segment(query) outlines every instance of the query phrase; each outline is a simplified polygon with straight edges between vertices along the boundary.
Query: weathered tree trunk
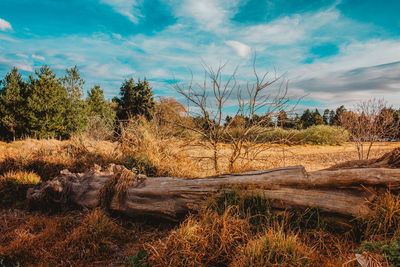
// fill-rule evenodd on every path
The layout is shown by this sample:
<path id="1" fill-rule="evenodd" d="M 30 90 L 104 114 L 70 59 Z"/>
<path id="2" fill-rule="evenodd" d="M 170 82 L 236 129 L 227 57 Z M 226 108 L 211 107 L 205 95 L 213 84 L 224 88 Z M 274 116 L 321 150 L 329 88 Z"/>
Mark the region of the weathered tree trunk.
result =
<path id="1" fill-rule="evenodd" d="M 369 211 L 368 203 L 376 197 L 375 188 L 388 188 L 396 190 L 400 188 L 400 169 L 380 168 L 358 168 L 327 170 L 318 171 L 307 173 L 303 166 L 297 166 L 204 178 L 188 178 L 148 177 L 133 174 L 122 166 L 112 165 L 107 169 L 102 171 L 98 166 L 87 173 L 79 174 L 73 174 L 66 170 L 62 171 L 59 176 L 49 181 L 41 183 L 29 190 L 27 196 L 30 201 L 47 201 L 65 204 L 72 203 L 81 207 L 94 208 L 100 206 L 134 217 L 140 215 L 148 215 L 172 220 L 176 220 L 188 212 L 196 209 L 207 196 L 236 186 L 248 191 L 256 190 L 272 200 L 272 206 L 278 209 L 316 207 L 325 212 L 348 216 L 365 216 Z"/>

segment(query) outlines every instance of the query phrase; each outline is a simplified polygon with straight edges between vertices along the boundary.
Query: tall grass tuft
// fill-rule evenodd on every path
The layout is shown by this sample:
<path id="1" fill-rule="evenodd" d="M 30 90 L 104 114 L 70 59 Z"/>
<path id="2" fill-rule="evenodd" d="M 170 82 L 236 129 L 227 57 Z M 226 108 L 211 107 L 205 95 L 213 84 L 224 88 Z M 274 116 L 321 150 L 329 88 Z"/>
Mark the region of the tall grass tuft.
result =
<path id="1" fill-rule="evenodd" d="M 247 266 L 251 267 L 276 266 L 309 266 L 311 262 L 311 256 L 313 250 L 300 241 L 296 234 L 286 233 L 281 229 L 268 228 L 261 236 L 256 239 L 252 240 L 242 248 L 242 253 L 238 254 L 233 265 L 231 266 Z"/>
<path id="2" fill-rule="evenodd" d="M 191 215 L 175 230 L 174 230 L 165 238 L 153 244 L 146 244 L 150 253 L 149 260 L 150 266 L 226 266 L 232 261 L 232 257 L 237 253 L 237 249 L 242 243 L 246 243 L 251 236 L 250 225 L 248 221 L 240 218 L 232 213 L 232 210 L 228 209 L 221 217 L 216 213 L 207 211 L 200 216 Z"/>

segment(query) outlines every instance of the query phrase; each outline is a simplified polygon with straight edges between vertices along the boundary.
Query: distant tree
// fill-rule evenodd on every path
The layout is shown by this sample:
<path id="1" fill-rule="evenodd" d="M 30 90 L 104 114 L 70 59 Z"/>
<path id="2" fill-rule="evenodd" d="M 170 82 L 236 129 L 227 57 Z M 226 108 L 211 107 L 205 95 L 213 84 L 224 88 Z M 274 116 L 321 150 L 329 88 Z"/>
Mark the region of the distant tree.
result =
<path id="1" fill-rule="evenodd" d="M 282 128 L 286 128 L 288 123 L 289 118 L 288 120 L 287 113 L 283 110 L 282 110 L 278 113 L 277 120 L 277 126 Z"/>
<path id="2" fill-rule="evenodd" d="M 339 122 L 341 126 L 348 130 L 350 137 L 357 149 L 359 159 L 361 160 L 369 158 L 372 146 L 375 142 L 382 141 L 387 138 L 391 139 L 399 135 L 399 126 L 395 119 L 395 114 L 394 110 L 386 106 L 386 102 L 382 99 L 372 99 L 358 104 L 353 111 L 344 111 L 340 113 Z"/>
<path id="3" fill-rule="evenodd" d="M 86 111 L 85 102 L 83 99 L 83 86 L 85 82 L 80 76 L 77 66 L 72 67 L 74 68 L 66 69 L 66 75 L 61 79 L 63 87 L 67 91 L 68 95 L 68 101 L 64 104 L 66 105 L 65 122 L 66 132 L 69 134 L 81 132 L 87 127 L 88 123 L 88 119 Z"/>
<path id="4" fill-rule="evenodd" d="M 313 125 L 313 115 L 308 108 L 307 110 L 305 110 L 300 118 L 300 123 L 303 129 L 307 128 Z"/>
<path id="5" fill-rule="evenodd" d="M 121 98 L 116 100 L 118 104 L 117 113 L 117 117 L 121 120 L 125 120 L 131 117 L 138 115 L 142 115 L 149 119 L 150 119 L 155 105 L 152 89 L 146 79 L 142 81 L 140 79 L 136 84 L 133 78 L 128 79 L 130 80 L 125 80 L 120 89 Z"/>
<path id="6" fill-rule="evenodd" d="M 105 120 L 114 122 L 115 117 L 115 113 L 112 109 L 110 104 L 104 97 L 104 93 L 102 89 L 101 89 L 99 85 L 95 85 L 95 86 L 91 88 L 91 90 L 87 92 L 88 95 L 86 99 L 86 103 L 88 112 L 88 114 L 92 116 L 95 115 L 105 119 Z"/>
<path id="7" fill-rule="evenodd" d="M 2 138 L 7 139 L 11 138 L 15 140 L 16 137 L 21 137 L 25 133 L 26 125 L 25 111 L 26 97 L 26 92 L 27 86 L 22 77 L 17 68 L 13 68 L 11 72 L 7 73 L 4 79 L 0 82 L 2 86 L 0 90 L 0 133 Z"/>
<path id="8" fill-rule="evenodd" d="M 27 103 L 26 107 L 28 123 L 28 133 L 36 137 L 40 138 L 61 137 L 65 138 L 69 135 L 65 116 L 66 112 L 66 103 L 68 103 L 68 92 L 63 88 L 62 81 L 56 78 L 56 74 L 51 70 L 49 66 L 44 66 L 35 71 L 36 78 L 30 74 L 29 79 Z"/>
<path id="9" fill-rule="evenodd" d="M 333 118 L 333 122 L 332 120 L 331 125 L 340 125 L 340 121 L 339 119 L 342 113 L 344 113 L 346 111 L 346 107 L 345 109 L 344 105 L 341 105 L 340 107 L 336 109 L 335 116 Z"/>
<path id="10" fill-rule="evenodd" d="M 116 115 L 110 104 L 104 97 L 104 93 L 100 86 L 96 85 L 87 92 L 88 95 L 86 99 L 86 103 L 87 111 L 89 119 L 89 130 L 90 136 L 96 139 L 104 139 L 112 135 Z"/>
<path id="11" fill-rule="evenodd" d="M 335 118 L 336 116 L 336 112 L 333 110 L 332 109 L 329 113 L 329 125 L 334 125 Z"/>
<path id="12" fill-rule="evenodd" d="M 329 109 L 325 109 L 322 117 L 323 119 L 324 124 L 329 125 L 330 123 L 330 111 Z"/>
<path id="13" fill-rule="evenodd" d="M 324 123 L 323 117 L 320 114 L 317 108 L 313 113 L 312 116 L 312 125 L 323 125 Z"/>

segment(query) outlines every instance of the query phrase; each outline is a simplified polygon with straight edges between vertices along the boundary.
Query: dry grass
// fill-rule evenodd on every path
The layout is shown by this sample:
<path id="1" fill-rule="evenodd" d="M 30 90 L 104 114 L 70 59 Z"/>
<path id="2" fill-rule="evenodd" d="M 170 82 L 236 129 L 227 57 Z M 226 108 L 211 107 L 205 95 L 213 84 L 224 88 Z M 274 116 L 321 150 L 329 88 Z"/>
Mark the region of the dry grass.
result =
<path id="1" fill-rule="evenodd" d="M 151 266 L 226 266 L 232 261 L 232 257 L 237 253 L 237 249 L 240 244 L 245 243 L 251 238 L 250 224 L 248 221 L 233 215 L 228 210 L 221 216 L 213 212 L 207 211 L 201 216 L 189 216 L 177 229 L 172 231 L 167 237 L 153 244 L 147 244 L 146 246 L 149 250 L 151 255 L 149 259 Z"/>
<path id="2" fill-rule="evenodd" d="M 267 266 L 308 266 L 312 264 L 311 257 L 314 252 L 313 250 L 299 240 L 298 236 L 290 233 L 286 233 L 281 229 L 268 228 L 262 235 L 257 238 L 252 240 L 245 245 L 232 264 L 232 266 L 260 267 Z"/>
<path id="3" fill-rule="evenodd" d="M 78 213 L 65 214 L 64 216 L 48 216 L 34 213 L 34 214 L 18 211 L 3 211 L 0 218 L 0 259 L 12 266 L 19 264 L 23 266 L 85 266 L 95 264 L 104 265 L 110 262 L 124 263 L 125 259 L 119 252 L 124 243 L 129 243 L 128 238 L 132 235 L 127 229 L 123 228 L 101 210 L 94 210 L 86 214 Z"/>
<path id="4" fill-rule="evenodd" d="M 58 174 L 60 170 L 67 168 L 73 172 L 85 171 L 96 163 L 104 167 L 110 163 L 125 164 L 127 156 L 134 155 L 146 159 L 157 168 L 157 176 L 202 177 L 215 174 L 209 157 L 211 152 L 201 148 L 187 147 L 187 141 L 173 137 L 158 138 L 150 129 L 141 129 L 138 136 L 131 137 L 129 142 L 115 143 L 99 141 L 84 140 L 77 138 L 67 141 L 29 139 L 10 143 L 0 143 L 0 201 L 6 196 L 17 197 L 9 199 L 10 204 L 0 202 L 0 260 L 27 265 L 43 266 L 58 265 L 65 266 L 121 264 L 127 263 L 127 257 L 146 247 L 151 266 L 243 266 L 289 265 L 334 266 L 349 261 L 348 266 L 354 266 L 354 250 L 360 246 L 361 241 L 372 241 L 390 239 L 400 236 L 400 201 L 398 196 L 389 194 L 382 195 L 368 218 L 357 225 L 353 222 L 360 232 L 356 239 L 353 234 L 346 236 L 323 229 L 290 229 L 282 230 L 271 224 L 255 229 L 252 223 L 257 216 L 247 208 L 243 208 L 251 217 L 239 216 L 238 207 L 242 203 L 231 203 L 219 214 L 209 211 L 199 215 L 192 215 L 172 230 L 153 227 L 145 223 L 111 219 L 105 212 L 98 210 L 87 213 L 75 213 L 48 215 L 8 209 L 17 207 L 22 208 L 27 188 L 40 180 L 48 179 Z M 259 169 L 302 164 L 309 171 L 326 168 L 345 161 L 357 159 L 357 152 L 352 144 L 348 143 L 342 146 L 271 146 L 261 154 L 262 159 L 250 162 L 243 160 L 236 163 L 235 171 L 240 172 L 253 169 Z M 372 149 L 372 157 L 378 157 L 400 145 L 399 143 L 379 143 Z M 118 187 L 122 198 L 127 184 L 135 182 L 136 176 L 110 181 Z M 257 200 L 248 202 L 259 212 L 261 208 L 269 216 L 268 205 Z M 228 145 L 221 144 L 221 166 L 227 166 Z M 380 255 L 367 254 L 369 258 L 379 258 Z"/>
<path id="5" fill-rule="evenodd" d="M 161 139 L 157 138 L 150 130 L 140 130 L 140 137 L 134 137 L 132 142 L 121 143 L 113 143 L 105 141 L 84 140 L 77 138 L 68 141 L 28 139 L 11 143 L 0 143 L 0 175 L 5 172 L 22 170 L 36 172 L 44 181 L 57 175 L 59 171 L 66 168 L 73 172 L 81 172 L 87 170 L 95 164 L 106 166 L 110 163 L 124 164 L 128 155 L 135 155 L 148 159 L 157 169 L 156 175 L 161 176 L 188 177 L 202 177 L 215 175 L 210 157 L 212 152 L 203 148 L 187 146 L 188 141 L 172 137 Z M 307 170 L 311 171 L 326 168 L 345 161 L 357 159 L 357 153 L 355 148 L 352 144 L 348 143 L 342 146 L 319 146 L 313 145 L 291 146 L 276 145 L 268 147 L 260 156 L 258 160 L 249 161 L 240 159 L 235 166 L 235 172 L 240 172 L 257 169 L 264 169 L 295 165 L 304 165 Z M 376 144 L 372 150 L 372 157 L 378 157 L 400 145 L 399 143 L 391 142 Z M 227 172 L 229 147 L 221 143 L 221 172 Z"/>

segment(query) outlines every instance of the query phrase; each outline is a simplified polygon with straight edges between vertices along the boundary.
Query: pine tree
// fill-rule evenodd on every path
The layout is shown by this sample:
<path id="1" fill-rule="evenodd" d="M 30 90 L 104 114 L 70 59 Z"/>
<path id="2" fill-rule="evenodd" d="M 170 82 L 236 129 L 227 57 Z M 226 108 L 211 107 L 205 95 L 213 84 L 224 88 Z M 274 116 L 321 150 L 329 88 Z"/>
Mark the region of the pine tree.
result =
<path id="1" fill-rule="evenodd" d="M 317 108 L 313 113 L 312 116 L 312 125 L 323 125 L 324 123 L 324 121 Z"/>
<path id="2" fill-rule="evenodd" d="M 333 125 L 335 118 L 336 114 L 334 110 L 331 110 L 329 114 L 329 125 Z"/>
<path id="3" fill-rule="evenodd" d="M 309 109 L 305 110 L 300 118 L 300 122 L 302 126 L 303 129 L 307 128 L 313 125 L 313 116 Z"/>
<path id="4" fill-rule="evenodd" d="M 341 105 L 340 107 L 336 109 L 336 112 L 332 122 L 331 125 L 339 125 L 339 118 L 344 111 L 345 113 L 346 109 L 344 106 L 345 105 Z"/>
<path id="5" fill-rule="evenodd" d="M 88 93 L 88 97 L 86 99 L 86 103 L 89 116 L 98 116 L 105 121 L 110 124 L 114 124 L 113 123 L 115 119 L 115 113 L 112 109 L 110 105 L 104 97 L 104 93 L 100 86 L 96 85 L 87 92 Z"/>
<path id="6" fill-rule="evenodd" d="M 0 134 L 2 138 L 7 139 L 13 138 L 15 140 L 16 137 L 20 137 L 25 134 L 26 122 L 25 116 L 26 92 L 26 84 L 23 80 L 17 68 L 13 68 L 10 73 L 7 73 L 4 79 L 0 83 L 2 84 L 2 88 L 0 90 Z"/>
<path id="7" fill-rule="evenodd" d="M 49 66 L 44 66 L 34 72 L 37 77 L 35 78 L 31 75 L 29 78 L 27 105 L 28 133 L 38 138 L 63 137 L 68 137 L 68 130 L 66 126 L 66 120 L 65 116 L 66 112 L 66 103 L 68 103 L 68 93 L 64 88 L 61 81 L 56 78 L 56 74 L 51 70 Z"/>
<path id="8" fill-rule="evenodd" d="M 324 124 L 329 125 L 330 123 L 330 111 L 329 109 L 325 109 L 323 114 L 323 118 Z"/>
<path id="9" fill-rule="evenodd" d="M 153 98 L 153 94 L 152 89 L 147 81 L 148 80 L 139 80 L 136 84 L 132 78 L 128 79 L 130 80 L 125 80 L 120 89 L 121 98 L 117 100 L 118 102 L 117 117 L 121 120 L 125 120 L 131 117 L 138 115 L 142 115 L 149 119 L 150 119 L 155 103 Z"/>
<path id="10" fill-rule="evenodd" d="M 75 67 L 66 70 L 66 74 L 64 78 L 62 78 L 62 84 L 64 88 L 68 94 L 68 101 L 64 104 L 66 104 L 65 115 L 65 123 L 66 131 L 68 135 L 81 132 L 87 127 L 88 121 L 85 103 L 83 99 L 83 86 L 85 82 L 80 76 L 77 66 L 73 66 Z"/>

